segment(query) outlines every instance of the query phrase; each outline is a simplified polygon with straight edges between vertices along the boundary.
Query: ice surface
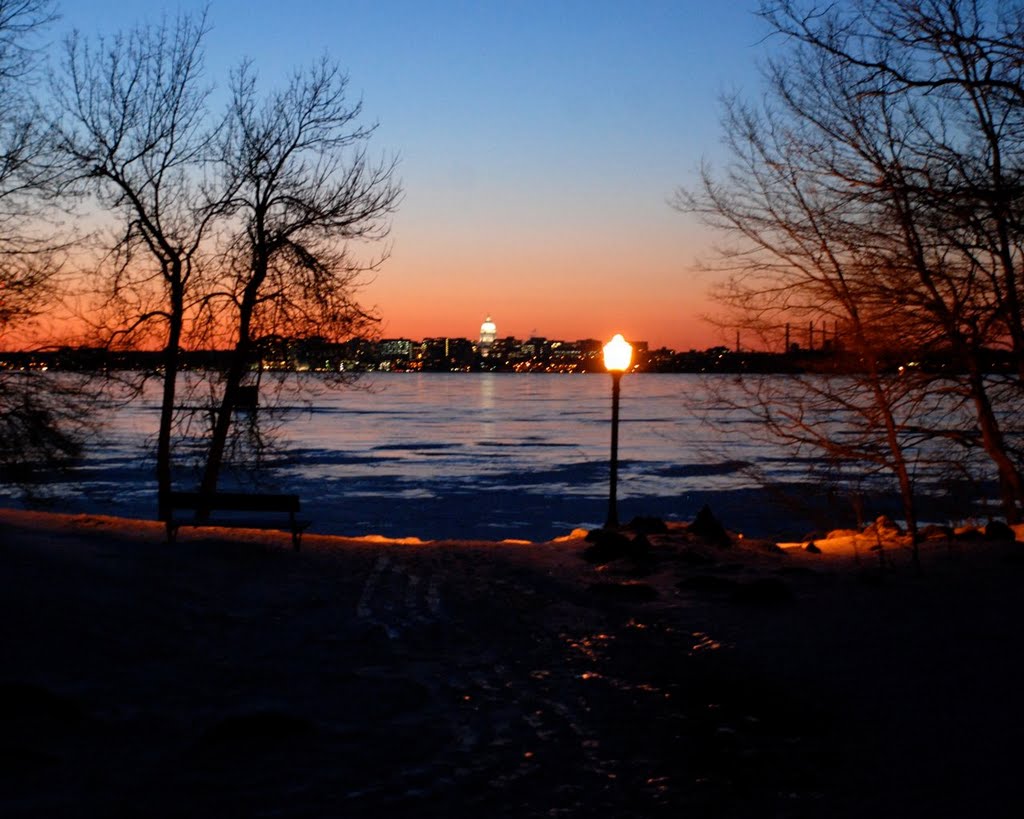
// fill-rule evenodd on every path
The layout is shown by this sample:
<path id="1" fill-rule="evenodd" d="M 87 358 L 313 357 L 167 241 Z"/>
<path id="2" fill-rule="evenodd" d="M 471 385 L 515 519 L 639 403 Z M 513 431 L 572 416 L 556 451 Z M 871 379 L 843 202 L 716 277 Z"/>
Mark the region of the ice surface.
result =
<path id="1" fill-rule="evenodd" d="M 265 381 L 260 410 L 280 423 L 284 447 L 261 477 L 260 489 L 297 493 L 302 497 L 303 515 L 314 521 L 311 531 L 333 534 L 547 540 L 575 528 L 600 526 L 607 512 L 610 405 L 610 381 L 602 376 L 486 374 L 380 374 L 363 381 L 369 389 L 327 390 L 314 374 L 305 379 L 305 398 L 275 410 L 269 407 L 272 392 Z M 852 523 L 853 507 L 845 496 L 829 498 L 823 480 L 807 478 L 809 468 L 824 474 L 826 461 L 799 457 L 750 437 L 751 422 L 710 401 L 706 376 L 630 375 L 622 381 L 619 484 L 619 519 L 645 514 L 687 521 L 707 502 L 729 528 L 762 536 L 799 537 L 818 523 L 823 503 L 835 525 Z M 114 413 L 103 440 L 70 475 L 45 487 L 55 509 L 153 518 L 156 508 L 152 452 L 159 407 L 154 393 Z M 197 478 L 185 462 L 178 469 L 178 486 L 191 489 Z M 21 504 L 13 487 L 0 487 L 5 503 Z M 245 488 L 246 479 L 228 474 L 224 484 Z M 882 492 L 890 489 L 880 477 L 873 483 Z M 726 423 L 705 424 L 706 413 Z"/>

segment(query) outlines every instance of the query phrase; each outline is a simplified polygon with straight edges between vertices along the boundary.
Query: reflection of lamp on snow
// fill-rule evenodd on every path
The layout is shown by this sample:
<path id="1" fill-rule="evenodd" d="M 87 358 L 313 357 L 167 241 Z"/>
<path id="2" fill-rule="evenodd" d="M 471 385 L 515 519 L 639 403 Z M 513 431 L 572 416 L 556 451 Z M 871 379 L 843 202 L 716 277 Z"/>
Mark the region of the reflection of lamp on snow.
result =
<path id="1" fill-rule="evenodd" d="M 617 334 L 603 348 L 605 366 L 612 376 L 612 409 L 611 434 L 610 479 L 608 513 L 605 529 L 618 527 L 617 500 L 618 436 L 620 381 L 624 372 L 629 369 L 632 357 L 632 347 L 621 334 Z"/>

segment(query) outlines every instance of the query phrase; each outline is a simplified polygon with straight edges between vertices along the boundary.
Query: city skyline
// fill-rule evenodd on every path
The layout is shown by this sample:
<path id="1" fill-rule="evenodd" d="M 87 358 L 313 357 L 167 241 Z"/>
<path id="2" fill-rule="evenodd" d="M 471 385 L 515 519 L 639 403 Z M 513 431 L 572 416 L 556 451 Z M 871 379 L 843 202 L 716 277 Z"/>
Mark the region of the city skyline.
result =
<path id="1" fill-rule="evenodd" d="M 618 332 L 676 349 L 703 348 L 723 341 L 718 330 L 701 317 L 715 311 L 706 294 L 715 279 L 699 271 L 699 260 L 709 258 L 713 241 L 695 218 L 675 212 L 668 204 L 678 186 L 694 184 L 701 159 L 715 160 L 720 142 L 716 98 L 735 89 L 756 91 L 763 30 L 755 14 L 756 0 L 712 6 L 693 0 L 650 0 L 627 10 L 612 2 L 533 2 L 482 4 L 304 0 L 291 4 L 215 0 L 210 4 L 206 75 L 221 99 L 230 70 L 248 55 L 266 88 L 279 87 L 294 70 L 327 53 L 348 71 L 352 96 L 363 101 L 365 121 L 380 123 L 369 146 L 372 155 L 397 157 L 405 195 L 391 229 L 388 260 L 359 293 L 362 304 L 381 315 L 381 335 L 420 337 L 464 334 L 473 327 L 461 318 L 487 309 L 503 315 L 504 332 L 515 336 L 609 337 Z M 82 0 L 61 5 L 53 40 L 76 28 L 89 37 L 201 8 L 199 3 L 143 7 L 127 0 Z"/>

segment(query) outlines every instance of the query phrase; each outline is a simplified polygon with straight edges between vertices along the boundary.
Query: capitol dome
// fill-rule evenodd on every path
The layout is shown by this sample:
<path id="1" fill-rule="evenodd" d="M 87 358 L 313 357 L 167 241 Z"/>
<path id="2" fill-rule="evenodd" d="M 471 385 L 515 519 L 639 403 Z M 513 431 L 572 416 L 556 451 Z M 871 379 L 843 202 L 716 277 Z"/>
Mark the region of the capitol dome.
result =
<path id="1" fill-rule="evenodd" d="M 479 346 L 482 353 L 486 355 L 493 344 L 495 340 L 497 331 L 496 326 L 489 314 L 482 324 L 480 329 Z"/>

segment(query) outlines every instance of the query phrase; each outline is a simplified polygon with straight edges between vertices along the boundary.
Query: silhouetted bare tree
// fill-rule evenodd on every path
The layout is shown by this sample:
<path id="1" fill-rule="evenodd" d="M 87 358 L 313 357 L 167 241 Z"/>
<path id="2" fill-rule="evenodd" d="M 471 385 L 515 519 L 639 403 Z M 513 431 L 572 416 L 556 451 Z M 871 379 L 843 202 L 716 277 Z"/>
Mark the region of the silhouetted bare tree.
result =
<path id="1" fill-rule="evenodd" d="M 817 134 L 780 125 L 784 120 L 769 111 L 762 114 L 733 99 L 726 103 L 724 123 L 733 157 L 724 185 L 706 168 L 700 192 L 680 192 L 677 206 L 700 213 L 710 224 L 739 237 L 733 251 L 722 258 L 720 269 L 729 275 L 716 294 L 732 311 L 732 319 L 777 348 L 790 322 L 824 318 L 840 328 L 845 355 L 857 359 L 855 373 L 747 380 L 744 407 L 759 417 L 763 430 L 803 451 L 814 451 L 830 459 L 890 471 L 898 482 L 908 527 L 916 533 L 916 508 L 908 453 L 918 437 L 908 434 L 907 421 L 918 400 L 908 379 L 892 379 L 884 370 L 902 308 L 880 299 L 871 283 L 877 240 L 871 237 L 873 204 L 859 199 L 859 190 L 846 194 L 827 183 L 828 167 L 836 158 Z"/>
<path id="2" fill-rule="evenodd" d="M 208 398 L 210 416 L 202 489 L 214 492 L 231 431 L 252 432 L 260 445 L 260 426 L 235 427 L 238 392 L 260 340 L 267 337 L 343 339 L 372 327 L 376 319 L 354 299 L 360 275 L 379 266 L 382 256 L 360 259 L 353 243 L 384 238 L 399 194 L 391 162 L 371 163 L 364 148 L 375 127 L 358 124 L 362 106 L 346 99 L 347 78 L 327 61 L 296 75 L 284 90 L 261 99 L 251 67 L 245 63 L 232 78 L 227 111 L 215 114 L 208 107 L 210 90 L 204 81 L 202 45 L 207 29 L 205 13 L 90 42 L 76 34 L 66 41 L 63 63 L 52 84 L 60 113 L 54 125 L 56 146 L 68 169 L 68 189 L 87 194 L 96 211 L 114 220 L 115 230 L 101 245 L 103 253 L 92 279 L 99 282 L 107 344 L 129 346 L 157 339 L 163 350 L 163 395 L 157 446 L 158 496 L 165 498 L 172 485 L 172 446 L 176 427 L 185 438 L 197 429 L 178 426 L 180 352 L 186 344 L 232 349 L 231 364 Z"/>
<path id="3" fill-rule="evenodd" d="M 17 333 L 20 345 L 25 343 L 23 332 L 54 303 L 62 248 L 53 236 L 49 218 L 55 170 L 42 117 L 35 98 L 38 76 L 38 36 L 54 14 L 50 0 L 0 0 L 0 343 Z M 5 477 L 31 482 L 38 471 L 62 463 L 79 452 L 84 436 L 91 428 L 83 394 L 72 380 L 36 371 L 16 372 L 0 369 L 0 471 Z"/>
<path id="4" fill-rule="evenodd" d="M 296 72 L 285 88 L 264 97 L 258 92 L 255 73 L 247 63 L 234 74 L 228 121 L 219 150 L 230 212 L 219 274 L 220 287 L 209 295 L 208 304 L 215 326 L 228 328 L 233 336 L 233 357 L 223 382 L 223 391 L 201 487 L 208 494 L 216 489 L 239 389 L 261 339 L 282 334 L 293 337 L 317 336 L 334 342 L 368 330 L 377 320 L 354 300 L 358 277 L 381 264 L 382 255 L 362 261 L 352 248 L 356 243 L 378 241 L 388 234 L 390 217 L 400 196 L 392 161 L 372 162 L 365 147 L 376 126 L 360 125 L 361 103 L 347 99 L 347 77 L 326 58 L 308 70 Z"/>
<path id="5" fill-rule="evenodd" d="M 160 499 L 170 490 L 172 477 L 172 438 L 182 345 L 206 239 L 222 205 L 222 191 L 212 189 L 208 174 L 217 127 L 207 107 L 209 88 L 204 82 L 202 42 L 207 30 L 205 14 L 138 28 L 92 44 L 76 34 L 66 40 L 63 67 L 53 84 L 61 115 L 56 124 L 57 145 L 74 183 L 117 223 L 109 236 L 102 240 L 104 253 L 98 282 L 102 309 L 99 329 L 108 345 L 129 346 L 156 339 L 164 351 L 161 372 L 163 387 L 157 443 L 157 480 Z"/>
<path id="6" fill-rule="evenodd" d="M 864 124 L 869 138 L 857 133 L 875 177 L 861 180 L 887 197 L 886 222 L 900 243 L 879 262 L 894 272 L 887 296 L 912 306 L 906 318 L 933 335 L 934 343 L 953 355 L 964 375 L 957 386 L 974 408 L 978 441 L 996 468 L 1006 518 L 1017 521 L 1024 494 L 1021 453 L 1006 430 L 1006 389 L 984 370 L 988 350 L 1008 347 L 1016 364 L 1010 400 L 1018 403 L 1024 384 L 1024 328 L 1021 305 L 1022 267 L 1024 263 L 1024 130 L 1024 3 L 986 3 L 968 0 L 865 0 L 826 9 L 790 1 L 765 4 L 765 16 L 778 30 L 794 40 L 803 58 L 813 54 L 834 65 L 847 95 L 875 101 L 880 120 Z"/>
<path id="7" fill-rule="evenodd" d="M 39 30 L 51 20 L 53 4 L 47 0 L 0 0 L 0 330 L 34 317 L 42 310 L 52 295 L 52 280 L 57 268 L 53 241 L 44 222 L 45 208 L 43 196 L 53 179 L 53 168 L 33 94 L 38 68 L 38 53 L 33 46 Z"/>
<path id="8" fill-rule="evenodd" d="M 987 351 L 1004 343 L 1014 350 L 1020 367 L 1017 295 L 1023 233 L 1019 222 L 1021 154 L 1022 11 L 1019 2 L 994 7 L 960 0 L 870 0 L 825 6 L 787 1 L 764 3 L 762 13 L 788 45 L 768 66 L 769 94 L 761 111 L 732 98 L 725 103 L 725 125 L 732 162 L 721 176 L 706 167 L 700 191 L 682 192 L 677 205 L 697 212 L 738 240 L 721 262 L 729 277 L 720 294 L 741 323 L 779 339 L 786 323 L 807 316 L 829 316 L 841 326 L 843 343 L 858 359 L 865 432 L 873 429 L 902 488 L 908 521 L 914 521 L 908 459 L 924 436 L 940 435 L 983 447 L 999 476 L 1005 516 L 1016 521 L 1022 499 L 1020 457 L 1009 444 L 993 384 L 983 368 Z M 963 376 L 928 379 L 911 369 L 894 379 L 879 366 L 892 351 L 939 352 L 955 359 Z M 974 406 L 974 428 L 936 428 L 928 418 L 939 396 L 960 394 Z M 815 390 L 793 397 L 784 429 L 802 430 L 801 400 L 831 399 L 837 414 L 851 410 L 845 390 Z M 845 451 L 845 439 L 826 434 L 817 444 L 844 457 L 861 458 L 865 450 Z"/>

